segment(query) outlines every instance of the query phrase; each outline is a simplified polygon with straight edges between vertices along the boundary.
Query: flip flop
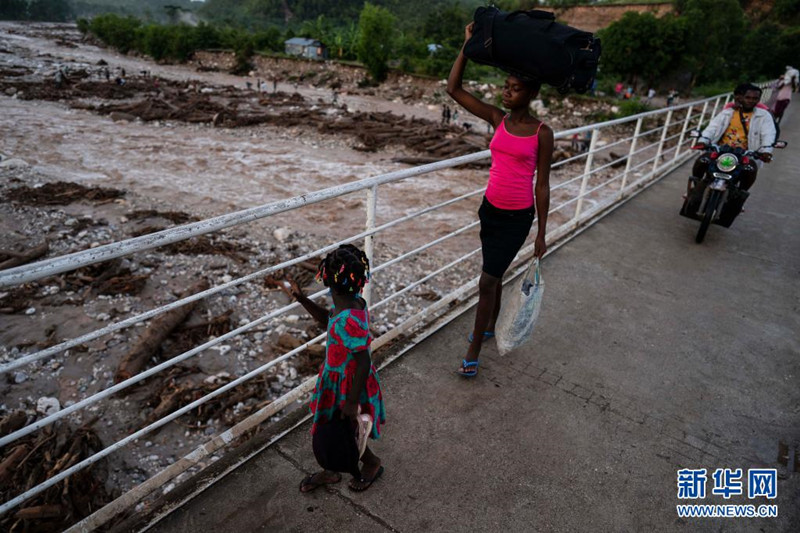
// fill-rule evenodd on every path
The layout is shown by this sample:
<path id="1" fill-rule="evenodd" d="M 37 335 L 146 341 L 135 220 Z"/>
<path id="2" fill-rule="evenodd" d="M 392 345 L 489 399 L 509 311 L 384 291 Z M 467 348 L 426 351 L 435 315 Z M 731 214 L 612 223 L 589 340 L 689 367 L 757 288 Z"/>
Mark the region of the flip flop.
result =
<path id="1" fill-rule="evenodd" d="M 367 483 L 363 488 L 353 488 L 352 486 L 348 485 L 349 490 L 356 492 L 361 492 L 365 491 L 382 475 L 384 471 L 384 467 L 380 466 L 378 470 L 375 474 L 371 479 L 361 478 L 357 481 L 360 483 Z"/>
<path id="2" fill-rule="evenodd" d="M 315 474 L 311 474 L 306 477 L 301 481 L 299 490 L 303 493 L 307 493 L 311 492 L 324 485 L 333 484 L 340 482 L 342 478 L 341 474 L 337 474 L 337 480 L 329 482 L 314 483 L 312 480 Z M 302 489 L 307 486 L 311 487 L 306 490 Z"/>
<path id="3" fill-rule="evenodd" d="M 495 337 L 495 332 L 493 331 L 484 331 L 483 334 L 483 340 L 485 341 Z M 474 337 L 473 333 L 469 333 L 467 339 L 470 344 L 473 341 Z"/>
<path id="4" fill-rule="evenodd" d="M 479 361 L 472 361 L 470 362 L 465 359 L 462 362 L 462 367 L 463 371 L 457 371 L 457 373 L 463 377 L 475 377 L 478 372 Z M 472 370 L 468 369 L 472 368 Z"/>

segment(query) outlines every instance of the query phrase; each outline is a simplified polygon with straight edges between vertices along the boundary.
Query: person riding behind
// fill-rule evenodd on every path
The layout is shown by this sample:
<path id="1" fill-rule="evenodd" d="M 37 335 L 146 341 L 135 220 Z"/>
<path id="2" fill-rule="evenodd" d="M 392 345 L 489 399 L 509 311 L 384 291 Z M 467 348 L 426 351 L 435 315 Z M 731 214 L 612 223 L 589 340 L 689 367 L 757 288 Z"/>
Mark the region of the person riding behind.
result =
<path id="1" fill-rule="evenodd" d="M 727 145 L 733 148 L 740 148 L 759 152 L 760 161 L 756 165 L 761 166 L 761 161 L 769 163 L 772 157 L 772 150 L 777 136 L 773 118 L 769 111 L 762 106 L 758 106 L 762 92 L 761 88 L 749 83 L 743 83 L 734 89 L 734 105 L 723 109 L 718 115 L 714 117 L 698 139 L 697 148 L 704 148 L 709 144 Z M 756 179 L 757 167 L 753 167 L 752 171 L 742 171 L 741 176 L 741 189 L 749 191 Z M 705 171 L 705 165 L 698 160 L 694 163 L 693 172 L 694 177 L 702 178 Z"/>
<path id="2" fill-rule="evenodd" d="M 800 71 L 792 66 L 786 65 L 786 71 L 785 76 L 788 77 L 792 87 L 796 93 L 800 88 Z"/>

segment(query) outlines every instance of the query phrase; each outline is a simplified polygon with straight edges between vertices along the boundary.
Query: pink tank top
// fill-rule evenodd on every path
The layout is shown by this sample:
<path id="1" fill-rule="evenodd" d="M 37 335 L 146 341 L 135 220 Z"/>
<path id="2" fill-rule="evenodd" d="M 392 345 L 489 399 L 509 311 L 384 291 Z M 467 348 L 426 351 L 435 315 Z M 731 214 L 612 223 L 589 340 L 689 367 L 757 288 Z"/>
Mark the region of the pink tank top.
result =
<path id="1" fill-rule="evenodd" d="M 537 166 L 539 141 L 538 136 L 542 123 L 533 136 L 522 137 L 513 135 L 505 129 L 505 117 L 496 130 L 489 147 L 492 157 L 489 180 L 485 195 L 488 201 L 494 206 L 501 209 L 516 210 L 529 208 L 534 205 L 533 184 L 534 176 Z"/>

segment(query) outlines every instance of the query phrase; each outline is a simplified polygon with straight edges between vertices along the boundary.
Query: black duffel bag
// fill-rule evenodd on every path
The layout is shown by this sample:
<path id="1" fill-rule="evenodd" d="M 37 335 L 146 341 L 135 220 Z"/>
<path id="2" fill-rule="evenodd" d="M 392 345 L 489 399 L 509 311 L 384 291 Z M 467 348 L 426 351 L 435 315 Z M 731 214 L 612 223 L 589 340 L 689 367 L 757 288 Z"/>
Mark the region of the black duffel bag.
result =
<path id="1" fill-rule="evenodd" d="M 464 55 L 475 62 L 494 66 L 521 78 L 538 80 L 554 87 L 563 94 L 571 90 L 581 93 L 590 89 L 595 77 L 601 50 L 600 41 L 590 33 L 557 23 L 552 13 L 539 10 L 505 12 L 493 7 L 478 7 L 475 12 L 473 34 L 464 47 Z"/>

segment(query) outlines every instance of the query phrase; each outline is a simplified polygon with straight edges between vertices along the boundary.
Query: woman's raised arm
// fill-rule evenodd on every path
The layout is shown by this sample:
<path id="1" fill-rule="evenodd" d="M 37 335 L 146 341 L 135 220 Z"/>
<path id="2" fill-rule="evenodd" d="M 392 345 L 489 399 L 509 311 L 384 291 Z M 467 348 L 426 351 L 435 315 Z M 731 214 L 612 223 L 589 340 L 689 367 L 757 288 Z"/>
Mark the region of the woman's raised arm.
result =
<path id="1" fill-rule="evenodd" d="M 497 127 L 502 120 L 504 115 L 503 111 L 495 106 L 488 104 L 477 98 L 463 88 L 462 83 L 463 75 L 467 60 L 463 52 L 464 46 L 462 46 L 458 56 L 452 67 L 448 78 L 447 87 L 448 94 L 458 103 L 468 111 L 477 117 L 489 122 L 493 127 Z M 470 23 L 465 30 L 465 43 L 472 35 L 473 27 L 474 23 Z"/>

